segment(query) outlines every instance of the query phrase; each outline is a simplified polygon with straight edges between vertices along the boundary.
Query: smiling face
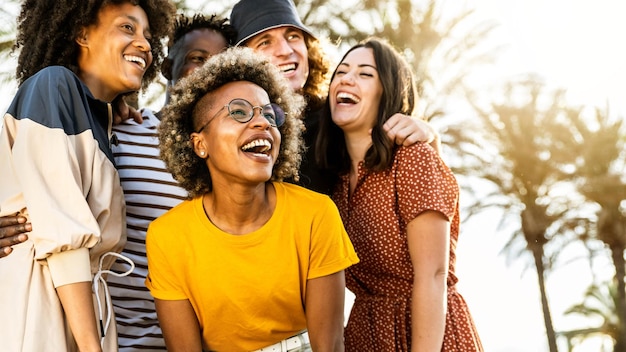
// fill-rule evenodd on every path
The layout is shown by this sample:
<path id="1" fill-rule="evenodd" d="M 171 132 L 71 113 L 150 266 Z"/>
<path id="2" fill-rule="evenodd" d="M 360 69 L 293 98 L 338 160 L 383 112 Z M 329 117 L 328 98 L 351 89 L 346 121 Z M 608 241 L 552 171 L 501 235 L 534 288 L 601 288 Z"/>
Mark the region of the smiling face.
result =
<path id="1" fill-rule="evenodd" d="M 245 46 L 249 47 L 267 56 L 272 64 L 276 65 L 289 81 L 291 86 L 294 91 L 299 91 L 304 87 L 309 75 L 308 52 L 305 40 L 305 34 L 299 29 L 289 26 L 286 26 L 267 30 L 254 36 L 245 43 Z"/>
<path id="2" fill-rule="evenodd" d="M 251 120 L 245 123 L 241 123 L 229 116 L 229 111 L 225 106 L 234 99 L 239 98 L 247 100 L 254 106 L 264 106 L 270 103 L 268 95 L 262 88 L 255 84 L 247 81 L 229 82 L 200 99 L 194 111 L 193 121 L 196 131 L 202 128 L 201 132 L 192 133 L 191 138 L 196 155 L 206 160 L 214 184 L 222 183 L 229 184 L 233 183 L 258 185 L 269 180 L 280 150 L 281 136 L 276 127 L 272 127 L 267 119 L 261 115 L 260 109 L 254 109 L 254 115 Z"/>
<path id="3" fill-rule="evenodd" d="M 333 122 L 346 132 L 364 132 L 369 134 L 369 130 L 376 124 L 383 88 L 380 81 L 372 49 L 363 47 L 359 47 L 349 52 L 338 66 L 330 85 L 329 94 L 330 109 Z"/>
<path id="4" fill-rule="evenodd" d="M 89 88 L 96 98 L 106 101 L 111 101 L 119 94 L 140 89 L 144 72 L 152 62 L 151 47 L 147 39 L 151 37 L 149 23 L 145 12 L 141 7 L 126 3 L 116 5 L 112 4 L 104 6 L 99 10 L 97 22 L 84 29 L 81 35 L 76 40 L 80 48 L 78 63 L 79 67 L 79 76 Z"/>
<path id="5" fill-rule="evenodd" d="M 172 79 L 174 83 L 179 79 L 187 76 L 197 68 L 203 65 L 208 58 L 221 52 L 229 45 L 224 36 L 218 32 L 214 30 L 206 28 L 201 28 L 188 32 L 181 40 L 181 47 L 176 53 L 173 58 L 172 73 Z"/>

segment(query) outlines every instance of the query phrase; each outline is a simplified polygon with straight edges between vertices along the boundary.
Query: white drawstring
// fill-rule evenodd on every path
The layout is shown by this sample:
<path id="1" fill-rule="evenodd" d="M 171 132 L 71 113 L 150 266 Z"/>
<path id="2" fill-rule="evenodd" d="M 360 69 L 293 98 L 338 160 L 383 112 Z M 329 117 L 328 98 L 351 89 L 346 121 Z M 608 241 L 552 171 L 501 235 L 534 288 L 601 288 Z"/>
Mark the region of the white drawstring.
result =
<path id="1" fill-rule="evenodd" d="M 130 259 L 120 254 L 113 252 L 106 252 L 100 258 L 98 270 L 93 279 L 93 288 L 98 306 L 99 319 L 101 334 L 101 346 L 104 347 L 105 334 L 110 324 L 112 316 L 112 305 L 108 287 L 106 281 L 103 277 L 103 274 L 110 274 L 120 278 L 129 275 L 134 270 L 135 266 L 134 262 Z M 103 260 L 107 255 L 113 255 L 129 263 L 131 267 L 129 270 L 123 273 L 119 273 L 109 270 L 102 270 Z M 104 289 L 106 301 L 105 300 L 107 316 L 103 326 L 103 316 L 104 314 L 99 292 L 99 285 L 102 284 Z"/>

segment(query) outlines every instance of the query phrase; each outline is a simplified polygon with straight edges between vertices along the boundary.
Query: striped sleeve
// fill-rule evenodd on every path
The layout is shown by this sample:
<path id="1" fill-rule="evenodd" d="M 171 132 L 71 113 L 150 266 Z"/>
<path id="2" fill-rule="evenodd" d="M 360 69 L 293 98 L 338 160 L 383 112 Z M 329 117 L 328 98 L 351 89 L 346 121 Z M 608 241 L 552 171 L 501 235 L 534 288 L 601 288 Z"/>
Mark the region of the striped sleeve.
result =
<path id="1" fill-rule="evenodd" d="M 188 197 L 186 191 L 182 189 L 167 170 L 163 161 L 159 159 L 157 128 L 159 121 L 152 111 L 144 108 L 143 115 L 144 121 L 140 125 L 131 120 L 114 127 L 114 132 L 117 138 L 118 144 L 112 147 L 113 153 L 121 180 L 127 207 L 127 243 L 122 253 L 134 261 L 136 268 L 130 276 L 119 278 L 111 276 L 108 280 L 117 319 L 120 351 L 151 351 L 166 350 L 156 315 L 153 299 L 144 284 L 147 273 L 147 263 L 145 241 L 146 231 L 150 222 Z M 120 272 L 129 270 L 127 262 L 115 262 L 113 270 Z"/>

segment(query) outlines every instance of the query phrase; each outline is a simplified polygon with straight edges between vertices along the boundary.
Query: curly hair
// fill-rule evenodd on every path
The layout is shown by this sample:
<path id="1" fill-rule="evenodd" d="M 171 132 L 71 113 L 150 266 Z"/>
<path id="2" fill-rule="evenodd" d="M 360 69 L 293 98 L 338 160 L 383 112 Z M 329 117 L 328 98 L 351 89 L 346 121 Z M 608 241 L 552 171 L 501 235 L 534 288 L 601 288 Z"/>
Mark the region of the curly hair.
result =
<path id="1" fill-rule="evenodd" d="M 293 93 L 287 81 L 275 66 L 265 57 L 255 54 L 253 50 L 245 47 L 232 48 L 212 57 L 200 68 L 178 82 L 172 89 L 170 102 L 162 110 L 162 121 L 158 129 L 160 144 L 160 155 L 169 170 L 182 187 L 188 191 L 191 198 L 212 191 L 212 182 L 210 173 L 204 159 L 199 158 L 194 152 L 190 137 L 194 129 L 193 113 L 197 104 L 205 95 L 230 82 L 246 81 L 256 84 L 266 91 L 271 101 L 280 105 L 286 113 L 286 122 L 279 128 L 282 138 L 278 157 L 273 169 L 271 181 L 281 181 L 288 179 L 298 180 L 298 171 L 304 149 L 302 134 L 304 127 L 302 116 L 305 103 L 301 95 Z"/>
<path id="2" fill-rule="evenodd" d="M 180 39 L 193 30 L 202 29 L 212 29 L 222 34 L 230 46 L 232 46 L 236 37 L 237 31 L 228 22 L 228 18 L 221 18 L 214 14 L 208 18 L 201 14 L 196 14 L 192 17 L 189 17 L 182 14 L 177 17 L 174 25 L 174 29 L 170 36 L 168 47 L 171 48 Z"/>
<path id="3" fill-rule="evenodd" d="M 330 67 L 330 62 L 323 49 L 322 44 L 319 40 L 304 33 L 305 37 L 305 42 L 308 52 L 309 74 L 302 91 L 303 95 L 307 98 L 308 108 L 310 110 L 317 110 L 325 102 L 328 90 L 328 82 Z"/>
<path id="4" fill-rule="evenodd" d="M 158 74 L 164 55 L 162 39 L 166 38 L 171 30 L 176 7 L 168 0 L 24 0 L 18 20 L 18 31 L 16 41 L 13 47 L 13 51 L 20 50 L 16 72 L 16 77 L 20 85 L 27 79 L 43 68 L 54 65 L 63 66 L 78 74 L 78 58 L 79 48 L 75 40 L 79 35 L 82 29 L 97 23 L 99 10 L 107 5 L 129 3 L 140 6 L 145 12 L 149 21 L 152 38 L 148 40 L 150 44 L 154 62 L 148 68 L 143 76 L 142 89 L 146 89 Z"/>

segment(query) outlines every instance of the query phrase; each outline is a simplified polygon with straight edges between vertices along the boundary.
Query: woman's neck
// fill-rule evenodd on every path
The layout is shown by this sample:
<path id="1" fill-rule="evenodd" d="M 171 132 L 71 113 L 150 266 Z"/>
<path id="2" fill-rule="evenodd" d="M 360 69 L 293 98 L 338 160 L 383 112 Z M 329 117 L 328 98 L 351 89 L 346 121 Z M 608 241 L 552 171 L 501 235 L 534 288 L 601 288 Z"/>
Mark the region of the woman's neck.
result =
<path id="1" fill-rule="evenodd" d="M 355 173 L 358 169 L 358 164 L 364 160 L 366 152 L 372 144 L 372 140 L 369 132 L 365 133 L 359 133 L 355 132 L 353 133 L 348 133 L 344 134 L 347 151 L 349 155 L 351 162 L 351 173 Z"/>
<path id="2" fill-rule="evenodd" d="M 274 211 L 276 204 L 276 192 L 272 182 L 266 182 L 253 187 L 240 185 L 224 185 L 214 184 L 213 190 L 203 196 L 203 205 L 206 215 L 212 223 L 223 231 L 235 235 L 243 235 L 257 230 L 263 226 L 271 217 Z"/>
<path id="3" fill-rule="evenodd" d="M 78 76 L 82 82 L 86 85 L 93 96 L 97 99 L 106 102 L 111 102 L 122 92 L 116 92 L 112 90 L 107 88 L 100 78 L 90 74 L 84 71 L 78 72 Z"/>
<path id="4" fill-rule="evenodd" d="M 346 146 L 350 159 L 349 186 L 349 193 L 350 197 L 354 193 L 358 180 L 358 175 L 359 165 L 364 159 L 367 151 L 372 143 L 371 135 L 369 133 L 344 133 Z"/>

